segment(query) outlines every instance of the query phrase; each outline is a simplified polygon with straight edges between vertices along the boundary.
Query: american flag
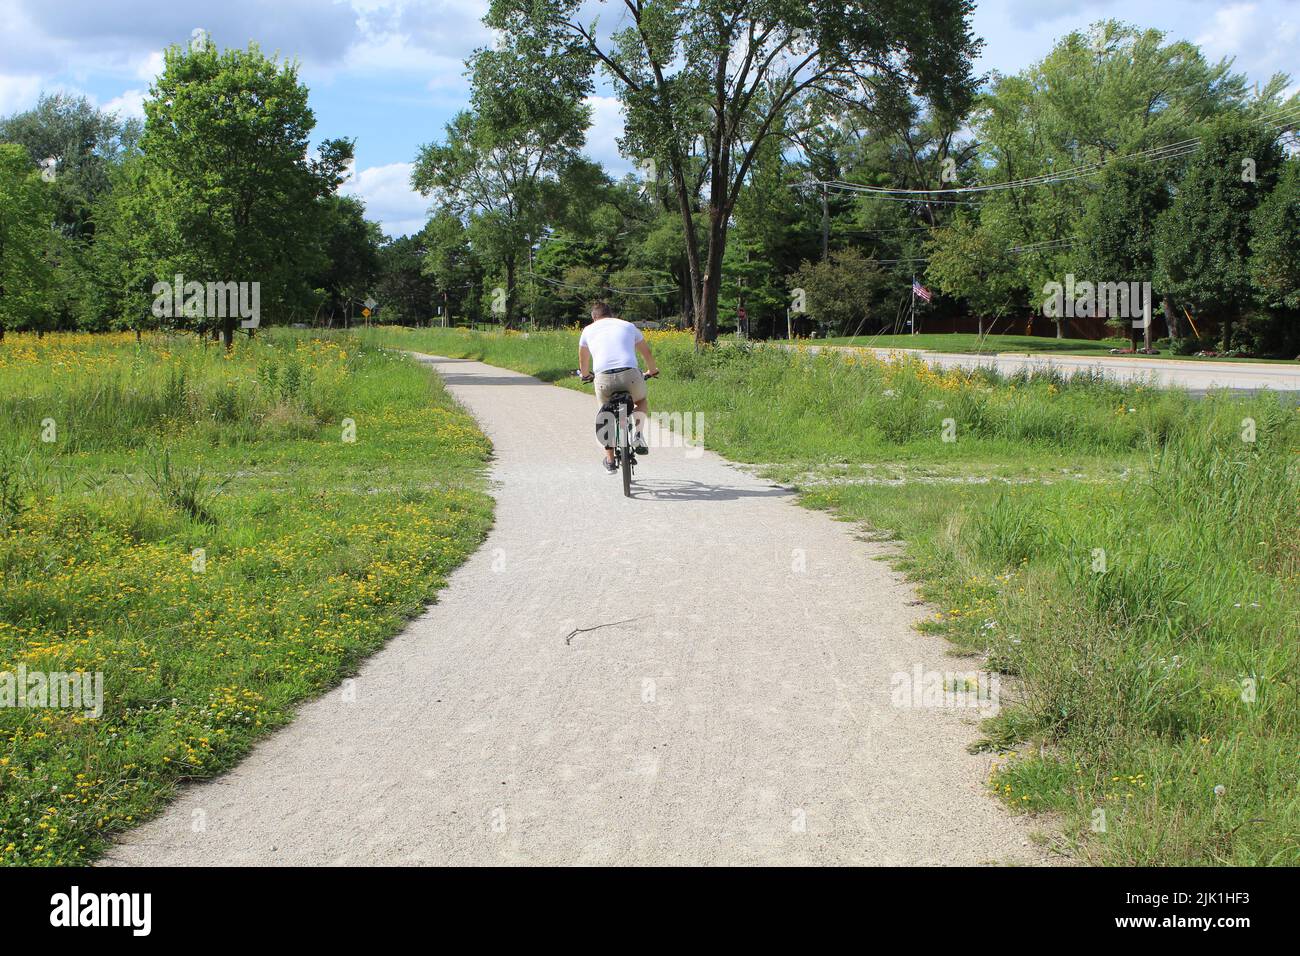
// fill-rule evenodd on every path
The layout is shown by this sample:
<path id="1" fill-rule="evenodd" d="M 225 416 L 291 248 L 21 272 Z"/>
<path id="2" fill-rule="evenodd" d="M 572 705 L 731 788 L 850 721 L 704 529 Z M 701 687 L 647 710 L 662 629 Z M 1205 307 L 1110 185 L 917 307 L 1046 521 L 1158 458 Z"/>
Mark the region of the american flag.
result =
<path id="1" fill-rule="evenodd" d="M 915 279 L 913 279 L 912 288 L 913 295 L 928 303 L 932 300 L 932 293 L 925 286 L 921 284 Z"/>

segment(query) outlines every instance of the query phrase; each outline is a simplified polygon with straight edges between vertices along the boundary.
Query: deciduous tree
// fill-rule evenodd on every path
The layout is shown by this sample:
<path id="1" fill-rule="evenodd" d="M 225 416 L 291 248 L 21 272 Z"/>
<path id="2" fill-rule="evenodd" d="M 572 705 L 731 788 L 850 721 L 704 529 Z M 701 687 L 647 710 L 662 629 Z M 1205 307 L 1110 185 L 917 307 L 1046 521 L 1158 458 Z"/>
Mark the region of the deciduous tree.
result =
<path id="1" fill-rule="evenodd" d="M 282 307 L 311 295 L 307 279 L 320 261 L 318 201 L 337 190 L 354 149 L 349 140 L 325 140 L 313 159 L 309 154 L 310 134 L 316 123 L 296 64 L 265 56 L 257 46 L 220 51 L 209 39 L 184 49 L 174 45 L 164 53 L 164 67 L 145 102 L 146 124 L 143 140 L 149 197 L 157 219 L 151 239 L 161 275 L 182 273 L 189 281 L 260 282 L 262 306 Z M 221 329 L 227 349 L 232 345 L 238 316 L 221 319 Z"/>
<path id="2" fill-rule="evenodd" d="M 585 56 L 616 88 L 626 114 L 625 152 L 655 162 L 658 173 L 670 181 L 685 240 L 699 343 L 713 342 L 717 334 L 717 313 L 727 235 L 735 205 L 761 145 L 782 129 L 782 120 L 805 97 L 821 91 L 868 109 L 884 89 L 909 89 L 944 105 L 957 103 L 973 90 L 970 61 L 978 46 L 969 29 L 969 0 L 870 0 L 827 3 L 803 0 L 622 0 L 627 26 L 604 35 L 595 22 L 584 22 L 581 0 L 493 0 L 487 20 L 526 62 L 541 55 Z M 703 203 L 698 208 L 694 195 L 696 142 L 702 159 Z M 703 219 L 702 240 L 697 238 L 696 219 Z"/>

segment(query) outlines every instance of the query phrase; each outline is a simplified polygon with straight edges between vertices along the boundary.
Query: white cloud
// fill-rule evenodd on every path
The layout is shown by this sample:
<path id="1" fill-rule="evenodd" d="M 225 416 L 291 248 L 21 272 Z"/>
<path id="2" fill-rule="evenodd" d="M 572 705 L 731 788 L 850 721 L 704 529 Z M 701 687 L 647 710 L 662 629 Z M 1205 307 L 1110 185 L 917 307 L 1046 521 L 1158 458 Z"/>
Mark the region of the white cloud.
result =
<path id="1" fill-rule="evenodd" d="M 413 73 L 434 73 L 434 82 L 445 81 L 464 88 L 467 84 L 462 75 L 466 68 L 463 60 L 471 51 L 471 44 L 449 44 L 435 53 L 414 43 L 410 37 L 394 34 L 368 35 L 350 48 L 341 67 L 351 73 L 391 73 L 395 71 Z"/>
<path id="2" fill-rule="evenodd" d="M 0 74 L 0 116 L 35 108 L 41 97 L 59 95 L 73 100 L 84 98 L 93 106 L 98 106 L 98 101 L 94 94 L 79 86 L 63 82 L 47 82 L 42 77 L 8 76 Z"/>
<path id="3" fill-rule="evenodd" d="M 1280 15 L 1272 9 L 1262 10 L 1257 2 L 1230 4 L 1215 11 L 1211 23 L 1195 41 L 1209 58 L 1235 57 L 1234 68 L 1262 84 L 1277 72 L 1289 73 L 1293 81 L 1297 79 L 1295 49 L 1300 43 L 1300 17 L 1293 14 Z"/>
<path id="4" fill-rule="evenodd" d="M 164 55 L 162 50 L 153 50 L 140 60 L 136 68 L 136 78 L 152 82 L 164 70 Z"/>
<path id="5" fill-rule="evenodd" d="M 328 0 L 276 0 L 275 4 L 256 0 L 226 0 L 221 5 L 195 0 L 117 0 L 111 4 L 98 0 L 2 0 L 7 30 L 14 22 L 19 55 L 45 62 L 54 68 L 132 71 L 139 58 L 171 43 L 187 43 L 196 27 L 207 30 L 219 46 L 243 46 L 255 37 L 267 52 L 279 50 L 286 56 L 321 61 L 338 61 L 357 35 L 357 17 L 350 4 Z"/>
<path id="6" fill-rule="evenodd" d="M 634 170 L 634 164 L 620 155 L 617 140 L 623 134 L 624 123 L 621 105 L 615 96 L 590 96 L 585 101 L 592 110 L 592 124 L 586 134 L 585 155 L 601 164 L 611 176 L 617 179 Z"/>
<path id="7" fill-rule="evenodd" d="M 418 232 L 427 222 L 430 201 L 413 189 L 410 182 L 414 163 L 393 163 L 361 170 L 340 188 L 340 192 L 360 198 L 366 205 L 366 218 L 380 222 L 386 234 L 395 237 Z"/>
<path id="8" fill-rule="evenodd" d="M 141 120 L 145 118 L 143 103 L 148 91 L 141 89 L 131 89 L 108 101 L 102 107 L 104 111 L 117 113 L 121 119 L 136 118 Z"/>
<path id="9" fill-rule="evenodd" d="M 221 5 L 204 0 L 115 0 L 0 0 L 0 22 L 5 26 L 5 65 L 13 73 L 71 74 L 75 77 L 94 74 L 153 80 L 162 67 L 161 49 L 172 43 L 188 44 L 194 29 L 205 29 L 220 47 L 241 47 L 255 38 L 263 50 L 301 61 L 305 72 L 321 75 L 339 70 L 429 71 L 431 58 L 439 72 L 452 63 L 456 74 L 463 70 L 462 60 L 475 47 L 487 43 L 491 34 L 480 22 L 487 8 L 486 0 L 274 0 L 225 0 Z"/>
<path id="10" fill-rule="evenodd" d="M 42 81 L 40 75 L 8 75 L 0 74 L 0 117 L 33 107 L 36 103 L 42 86 Z"/>
<path id="11" fill-rule="evenodd" d="M 1206 49 L 1222 51 L 1239 49 L 1252 30 L 1252 21 L 1256 19 L 1257 7 L 1255 3 L 1238 3 L 1221 8 L 1214 13 L 1212 26 L 1194 41 Z"/>

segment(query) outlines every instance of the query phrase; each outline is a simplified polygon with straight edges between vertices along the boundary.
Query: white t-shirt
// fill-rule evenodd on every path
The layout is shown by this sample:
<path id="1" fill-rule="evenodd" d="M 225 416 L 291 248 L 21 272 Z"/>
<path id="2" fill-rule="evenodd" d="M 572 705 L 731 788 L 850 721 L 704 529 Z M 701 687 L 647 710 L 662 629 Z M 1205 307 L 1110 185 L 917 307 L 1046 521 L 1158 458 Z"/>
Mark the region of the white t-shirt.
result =
<path id="1" fill-rule="evenodd" d="M 580 346 L 584 345 L 590 350 L 593 360 L 593 371 L 598 373 L 620 368 L 634 368 L 638 366 L 635 345 L 645 339 L 642 333 L 634 324 L 615 318 L 604 318 L 593 322 L 584 329 L 580 338 Z"/>

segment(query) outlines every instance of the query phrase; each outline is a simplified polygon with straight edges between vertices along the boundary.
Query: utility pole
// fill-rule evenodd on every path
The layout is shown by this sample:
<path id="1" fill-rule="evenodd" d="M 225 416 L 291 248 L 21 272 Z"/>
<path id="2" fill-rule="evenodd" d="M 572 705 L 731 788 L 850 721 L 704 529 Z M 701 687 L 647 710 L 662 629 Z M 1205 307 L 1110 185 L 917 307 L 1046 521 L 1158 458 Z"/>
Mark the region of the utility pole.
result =
<path id="1" fill-rule="evenodd" d="M 541 243 L 533 242 L 530 237 L 529 253 L 529 271 L 530 321 L 532 321 L 536 303 L 535 283 L 534 276 L 535 269 L 534 262 L 534 248 Z"/>
<path id="2" fill-rule="evenodd" d="M 822 260 L 825 261 L 828 256 L 829 234 L 829 223 L 827 187 L 824 183 L 822 186 Z"/>

